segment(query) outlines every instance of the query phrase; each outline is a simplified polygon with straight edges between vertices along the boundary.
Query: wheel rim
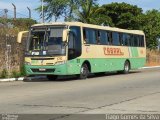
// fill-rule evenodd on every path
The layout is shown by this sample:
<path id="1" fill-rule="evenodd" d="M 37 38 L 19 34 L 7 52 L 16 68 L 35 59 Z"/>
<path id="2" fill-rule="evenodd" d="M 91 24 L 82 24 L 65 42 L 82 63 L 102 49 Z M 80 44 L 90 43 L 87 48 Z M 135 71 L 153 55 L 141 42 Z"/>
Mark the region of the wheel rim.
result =
<path id="1" fill-rule="evenodd" d="M 129 66 L 128 61 L 125 65 L 125 71 L 128 72 L 129 70 Z"/>

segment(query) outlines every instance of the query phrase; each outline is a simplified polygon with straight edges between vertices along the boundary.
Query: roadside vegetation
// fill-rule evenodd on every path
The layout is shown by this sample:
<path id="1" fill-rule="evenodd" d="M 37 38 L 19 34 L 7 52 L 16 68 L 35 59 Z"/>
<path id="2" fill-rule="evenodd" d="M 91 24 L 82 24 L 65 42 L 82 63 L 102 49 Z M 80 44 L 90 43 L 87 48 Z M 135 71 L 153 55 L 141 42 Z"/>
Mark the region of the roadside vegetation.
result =
<path id="1" fill-rule="evenodd" d="M 36 21 L 31 19 L 21 18 L 17 18 L 16 20 L 10 19 L 0 18 L 0 43 L 1 47 L 0 49 L 2 49 L 2 45 L 3 45 L 7 44 L 5 42 L 7 38 L 8 40 L 7 36 L 8 38 L 9 36 L 10 40 L 14 40 L 15 36 L 17 36 L 18 32 L 24 30 L 28 30 L 31 25 L 36 23 Z M 2 68 L 0 71 L 0 78 L 17 78 L 23 76 L 25 76 L 24 67 L 20 65 L 21 66 L 19 70 L 11 70 L 10 74 L 7 69 L 3 67 Z M 16 45 L 19 43 L 12 43 L 12 46 L 16 48 L 18 46 L 20 45 Z M 5 57 L 1 57 L 1 60 L 5 59 L 3 58 Z M 5 52 L 5 45 L 3 49 Z M 24 51 L 18 51 L 19 53 Z M 13 57 L 17 57 L 16 55 Z M 22 44 L 21 46 L 23 46 Z M 3 56 L 2 54 L 1 56 Z M 19 55 L 18 57 L 20 57 Z M 2 64 L 2 61 L 1 62 Z"/>
<path id="2" fill-rule="evenodd" d="M 148 48 L 147 53 L 147 61 L 146 66 L 160 66 L 160 51 L 156 50 L 149 50 Z"/>
<path id="3" fill-rule="evenodd" d="M 20 71 L 15 70 L 11 71 L 10 75 L 9 72 L 5 69 L 2 70 L 0 76 L 0 78 L 17 78 L 22 77 L 26 75 L 25 73 L 25 69 L 23 65 L 20 69 Z"/>
<path id="4" fill-rule="evenodd" d="M 17 18 L 16 20 L 3 18 L 0 18 L 0 35 L 4 35 L 8 34 L 9 35 L 13 35 L 17 36 L 18 32 L 24 30 L 28 30 L 31 25 L 36 23 L 36 21 L 31 19 L 25 18 Z"/>

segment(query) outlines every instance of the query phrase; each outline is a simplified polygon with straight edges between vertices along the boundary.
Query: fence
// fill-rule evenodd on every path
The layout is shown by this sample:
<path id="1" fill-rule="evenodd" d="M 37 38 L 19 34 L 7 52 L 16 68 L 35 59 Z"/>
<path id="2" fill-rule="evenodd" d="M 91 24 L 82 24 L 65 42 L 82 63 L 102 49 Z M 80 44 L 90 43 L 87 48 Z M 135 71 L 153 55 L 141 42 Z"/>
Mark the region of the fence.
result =
<path id="1" fill-rule="evenodd" d="M 14 18 L 12 19 L 21 18 L 28 18 L 38 21 L 41 19 L 39 18 L 35 18 L 34 15 L 36 15 L 36 12 L 32 10 L 28 7 L 26 7 L 26 9 L 28 12 L 29 13 L 24 13 L 10 10 L 6 9 L 0 9 L 0 18 L 4 18 L 9 19 Z"/>

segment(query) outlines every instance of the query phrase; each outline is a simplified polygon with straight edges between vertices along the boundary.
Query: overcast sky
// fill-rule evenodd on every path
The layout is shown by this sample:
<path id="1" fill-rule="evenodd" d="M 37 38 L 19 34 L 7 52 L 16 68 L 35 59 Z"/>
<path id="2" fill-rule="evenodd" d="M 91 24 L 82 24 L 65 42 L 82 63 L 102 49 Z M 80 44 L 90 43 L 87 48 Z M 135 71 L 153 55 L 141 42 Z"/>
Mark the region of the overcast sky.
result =
<path id="1" fill-rule="evenodd" d="M 37 20 L 40 20 L 39 15 L 36 11 L 33 10 L 38 6 L 41 5 L 41 0 L 0 0 L 0 10 L 1 14 L 3 9 L 8 9 L 9 11 L 8 15 L 12 16 L 13 7 L 11 3 L 14 3 L 17 7 L 17 12 L 22 16 L 26 16 L 26 17 L 28 16 L 28 12 L 27 7 L 29 7 L 32 11 L 32 17 Z M 158 0 L 99 0 L 99 4 L 101 5 L 103 4 L 107 4 L 113 2 L 124 2 L 132 4 L 142 8 L 144 11 L 152 9 L 156 9 L 160 10 L 160 1 Z"/>

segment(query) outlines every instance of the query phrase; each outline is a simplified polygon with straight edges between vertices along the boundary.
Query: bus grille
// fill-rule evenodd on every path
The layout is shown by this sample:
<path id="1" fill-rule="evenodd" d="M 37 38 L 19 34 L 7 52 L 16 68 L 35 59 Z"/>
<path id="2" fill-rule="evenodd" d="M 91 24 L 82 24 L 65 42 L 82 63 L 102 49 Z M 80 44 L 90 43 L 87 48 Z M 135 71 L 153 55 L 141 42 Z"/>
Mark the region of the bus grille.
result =
<path id="1" fill-rule="evenodd" d="M 33 73 L 34 72 L 44 72 L 42 73 L 49 72 L 54 72 L 56 70 L 54 69 L 42 69 L 44 70 L 40 69 L 31 69 Z"/>

